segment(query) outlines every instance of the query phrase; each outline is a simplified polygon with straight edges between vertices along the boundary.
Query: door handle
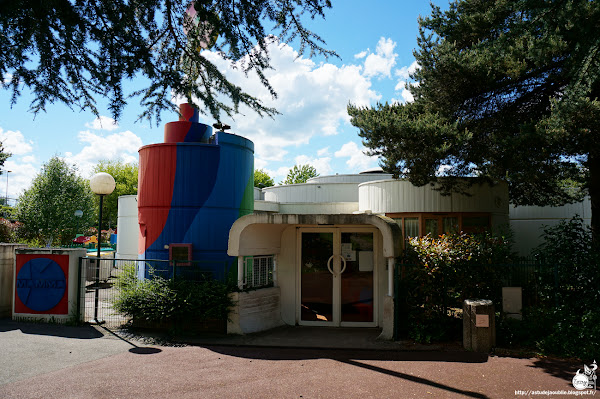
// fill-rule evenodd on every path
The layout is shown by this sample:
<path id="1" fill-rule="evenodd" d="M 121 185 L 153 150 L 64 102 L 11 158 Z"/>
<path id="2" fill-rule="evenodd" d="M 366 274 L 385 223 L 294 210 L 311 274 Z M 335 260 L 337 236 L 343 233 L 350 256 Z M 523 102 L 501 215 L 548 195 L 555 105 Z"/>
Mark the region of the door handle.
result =
<path id="1" fill-rule="evenodd" d="M 343 267 L 339 274 L 341 275 L 346 269 L 346 260 L 343 256 L 339 255 L 343 262 Z"/>
<path id="2" fill-rule="evenodd" d="M 331 261 L 334 257 L 336 255 L 331 255 L 327 262 L 327 267 L 331 274 L 335 276 L 334 277 L 336 276 L 332 269 L 331 268 Z"/>
<path id="3" fill-rule="evenodd" d="M 342 274 L 346 269 L 346 261 L 344 257 L 340 255 L 331 255 L 327 262 L 327 267 L 331 274 L 335 277 Z M 343 262 L 343 267 L 340 272 L 339 274 L 335 274 L 333 270 L 331 268 L 331 261 L 335 256 L 339 256 L 342 260 Z"/>

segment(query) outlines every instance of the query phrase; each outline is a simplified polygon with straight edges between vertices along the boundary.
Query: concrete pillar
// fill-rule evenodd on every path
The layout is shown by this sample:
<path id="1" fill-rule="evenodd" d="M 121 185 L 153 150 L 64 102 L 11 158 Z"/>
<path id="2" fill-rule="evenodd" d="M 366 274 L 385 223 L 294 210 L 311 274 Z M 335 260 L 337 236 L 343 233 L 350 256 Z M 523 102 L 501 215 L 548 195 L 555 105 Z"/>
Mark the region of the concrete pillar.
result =
<path id="1" fill-rule="evenodd" d="M 4 243 L 0 243 L 0 318 L 8 317 L 12 317 L 12 310 L 14 294 L 13 291 L 14 270 L 15 254 L 15 249 L 20 248 L 26 248 L 25 244 Z"/>
<path id="2" fill-rule="evenodd" d="M 488 353 L 496 343 L 495 320 L 495 314 L 493 302 L 491 300 L 479 299 L 466 299 L 463 304 L 463 344 L 465 349 L 470 351 Z"/>
<path id="3" fill-rule="evenodd" d="M 382 331 L 377 339 L 384 340 L 392 340 L 394 335 L 394 298 L 390 296 L 384 296 L 383 310 Z"/>
<path id="4" fill-rule="evenodd" d="M 394 297 L 394 274 L 395 262 L 395 258 L 391 257 L 387 258 L 388 266 L 388 296 L 393 297 Z"/>
<path id="5" fill-rule="evenodd" d="M 238 265 L 238 288 L 243 290 L 244 286 L 244 275 L 245 271 L 244 264 L 244 256 L 239 256 L 237 257 Z"/>

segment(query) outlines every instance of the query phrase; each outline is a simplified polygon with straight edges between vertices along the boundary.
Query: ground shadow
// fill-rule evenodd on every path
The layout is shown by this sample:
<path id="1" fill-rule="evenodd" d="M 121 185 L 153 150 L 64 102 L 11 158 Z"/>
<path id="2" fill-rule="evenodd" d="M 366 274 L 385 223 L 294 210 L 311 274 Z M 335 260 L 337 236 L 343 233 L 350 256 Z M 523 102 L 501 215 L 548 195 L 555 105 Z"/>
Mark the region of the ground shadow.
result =
<path id="1" fill-rule="evenodd" d="M 532 361 L 533 365 L 527 366 L 541 369 L 546 373 L 565 380 L 570 381 L 576 373 L 578 369 L 583 369 L 585 363 L 575 358 L 540 357 L 532 350 L 496 350 L 494 356 L 499 357 L 504 357 L 522 359 L 536 359 Z"/>
<path id="2" fill-rule="evenodd" d="M 202 346 L 214 352 L 229 356 L 241 357 L 250 359 L 273 360 L 296 360 L 329 359 L 338 361 L 353 366 L 362 368 L 405 380 L 469 397 L 484 399 L 488 397 L 480 393 L 461 389 L 447 385 L 428 379 L 361 362 L 363 360 L 390 361 L 400 362 L 420 361 L 443 362 L 478 363 L 486 362 L 488 358 L 487 354 L 482 354 L 470 352 L 464 352 L 416 351 L 412 352 L 404 351 L 393 351 L 342 349 L 330 349 L 275 347 L 214 346 Z"/>
<path id="3" fill-rule="evenodd" d="M 210 350 L 225 355 L 252 359 L 271 360 L 300 360 L 321 359 L 325 358 L 343 361 L 350 359 L 355 360 L 407 361 L 455 362 L 464 363 L 485 363 L 488 359 L 488 354 L 462 351 L 411 351 L 389 350 L 347 349 L 313 348 L 296 348 L 271 346 L 267 347 L 245 346 L 235 346 L 201 345 Z"/>
<path id="4" fill-rule="evenodd" d="M 531 367 L 540 368 L 545 372 L 556 377 L 558 377 L 567 381 L 571 381 L 578 369 L 583 370 L 585 364 L 575 359 L 566 359 L 544 358 L 536 359 Z"/>
<path id="5" fill-rule="evenodd" d="M 18 330 L 25 334 L 46 335 L 66 338 L 89 339 L 93 339 L 100 338 L 104 336 L 101 332 L 91 326 L 69 326 L 61 324 L 55 324 L 43 322 L 36 323 L 34 322 L 26 322 L 16 321 L 9 319 L 0 319 L 0 333 L 3 332 Z"/>

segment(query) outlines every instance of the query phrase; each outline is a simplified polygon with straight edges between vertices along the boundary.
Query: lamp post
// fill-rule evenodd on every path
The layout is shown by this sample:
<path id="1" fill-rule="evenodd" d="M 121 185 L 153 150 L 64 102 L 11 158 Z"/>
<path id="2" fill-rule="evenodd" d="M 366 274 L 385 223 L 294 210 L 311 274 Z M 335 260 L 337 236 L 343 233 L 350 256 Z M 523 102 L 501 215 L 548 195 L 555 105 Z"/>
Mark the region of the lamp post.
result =
<path id="1" fill-rule="evenodd" d="M 7 175 L 13 171 L 9 170 L 5 170 L 6 174 L 6 192 L 5 205 L 8 206 L 8 179 L 9 175 Z"/>
<path id="2" fill-rule="evenodd" d="M 115 188 L 115 180 L 110 174 L 102 172 L 94 175 L 90 180 L 90 188 L 95 194 L 99 195 L 99 215 L 97 243 L 96 276 L 96 282 L 94 318 L 91 322 L 95 324 L 101 324 L 104 322 L 98 319 L 99 283 L 101 252 L 101 224 L 102 218 L 103 196 L 111 194 Z"/>

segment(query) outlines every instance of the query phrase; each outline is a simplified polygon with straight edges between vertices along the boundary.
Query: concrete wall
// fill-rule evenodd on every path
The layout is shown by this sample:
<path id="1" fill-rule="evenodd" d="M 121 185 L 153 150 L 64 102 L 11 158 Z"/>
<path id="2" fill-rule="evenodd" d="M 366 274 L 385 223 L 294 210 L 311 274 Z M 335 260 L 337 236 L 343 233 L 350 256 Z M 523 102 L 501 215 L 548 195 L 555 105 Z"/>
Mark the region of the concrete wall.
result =
<path id="1" fill-rule="evenodd" d="M 513 249 L 521 255 L 529 255 L 533 249 L 542 243 L 542 235 L 544 226 L 552 226 L 557 224 L 563 220 L 568 220 L 577 215 L 583 219 L 585 223 L 591 224 L 591 205 L 589 197 L 581 202 L 557 207 L 521 206 L 510 205 L 509 212 L 510 226 L 512 230 L 514 243 Z"/>
<path id="2" fill-rule="evenodd" d="M 232 297 L 236 305 L 232 312 L 228 323 L 227 330 L 228 334 L 246 334 L 270 329 L 279 326 L 283 324 L 280 314 L 280 287 L 271 287 L 247 292 L 231 293 Z"/>
<path id="3" fill-rule="evenodd" d="M 0 243 L 0 318 L 11 317 L 12 313 L 13 301 L 14 296 L 13 292 L 14 276 L 15 249 L 20 248 L 25 248 L 26 244 Z"/>

